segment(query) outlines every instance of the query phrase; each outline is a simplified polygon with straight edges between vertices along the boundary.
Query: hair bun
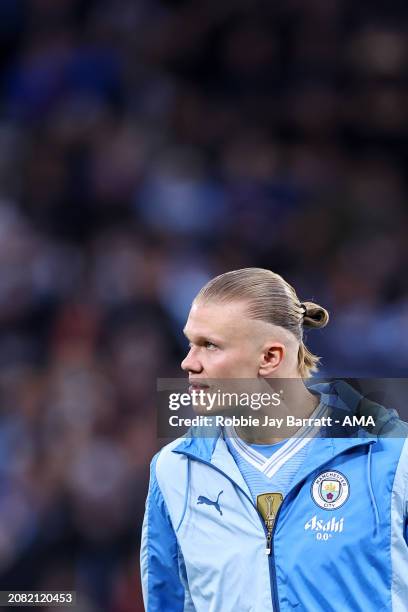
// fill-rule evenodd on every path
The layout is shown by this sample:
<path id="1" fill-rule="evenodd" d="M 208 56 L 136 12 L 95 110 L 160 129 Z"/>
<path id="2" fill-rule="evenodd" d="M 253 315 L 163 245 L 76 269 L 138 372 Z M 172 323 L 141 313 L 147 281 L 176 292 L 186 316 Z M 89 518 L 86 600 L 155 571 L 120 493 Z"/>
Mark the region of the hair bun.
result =
<path id="1" fill-rule="evenodd" d="M 311 302 L 303 302 L 305 309 L 304 317 L 303 322 L 304 327 L 318 328 L 322 328 L 326 326 L 329 320 L 329 314 L 327 310 L 321 306 L 315 303 Z"/>

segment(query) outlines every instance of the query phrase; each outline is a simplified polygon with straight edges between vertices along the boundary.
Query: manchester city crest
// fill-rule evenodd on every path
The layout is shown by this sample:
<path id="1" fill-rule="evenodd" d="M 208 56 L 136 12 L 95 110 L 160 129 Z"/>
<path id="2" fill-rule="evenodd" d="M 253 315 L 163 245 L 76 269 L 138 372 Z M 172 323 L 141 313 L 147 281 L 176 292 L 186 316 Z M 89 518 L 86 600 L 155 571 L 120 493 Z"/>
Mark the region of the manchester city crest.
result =
<path id="1" fill-rule="evenodd" d="M 333 510 L 342 506 L 347 500 L 349 496 L 349 484 L 347 478 L 341 473 L 337 471 L 325 471 L 318 475 L 313 481 L 311 488 L 311 495 L 314 502 L 320 507 L 327 510 Z"/>

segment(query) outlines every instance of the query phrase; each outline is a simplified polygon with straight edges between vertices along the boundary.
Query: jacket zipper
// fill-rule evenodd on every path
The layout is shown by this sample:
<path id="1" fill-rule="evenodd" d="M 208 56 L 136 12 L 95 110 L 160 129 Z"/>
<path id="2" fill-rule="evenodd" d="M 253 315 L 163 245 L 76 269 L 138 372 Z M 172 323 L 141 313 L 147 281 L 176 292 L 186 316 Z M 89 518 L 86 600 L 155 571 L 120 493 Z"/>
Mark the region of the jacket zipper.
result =
<path id="1" fill-rule="evenodd" d="M 268 530 L 266 538 L 266 547 L 265 551 L 267 555 L 270 555 L 271 551 L 271 530 Z"/>
<path id="2" fill-rule="evenodd" d="M 268 509 L 261 513 L 264 519 L 265 526 L 267 531 L 266 538 L 266 547 L 265 551 L 268 556 L 271 552 L 271 541 L 278 511 L 280 506 L 283 502 L 283 494 L 273 493 L 271 494 L 266 494 L 266 502 Z M 273 509 L 274 503 L 273 495 L 281 498 L 279 505 L 275 513 Z M 257 500 L 256 506 L 258 509 L 258 498 Z M 271 504 L 267 503 L 272 500 Z"/>
<path id="3" fill-rule="evenodd" d="M 276 568 L 274 550 L 274 543 L 273 538 L 277 522 L 281 509 L 286 498 L 286 496 L 282 501 L 281 505 L 276 513 L 270 534 L 269 539 L 269 569 L 273 588 L 271 588 L 272 598 L 274 611 L 279 611 L 278 589 L 277 585 Z M 268 536 L 267 541 L 268 543 Z"/>
<path id="4" fill-rule="evenodd" d="M 284 497 L 273 519 L 269 519 L 271 522 L 271 526 L 268 526 L 267 521 L 263 519 L 263 525 L 266 536 L 266 545 L 265 552 L 268 557 L 268 561 L 271 584 L 271 593 L 274 612 L 279 610 L 279 605 L 277 584 L 273 540 L 274 533 L 281 507 L 283 504 L 285 499 Z"/>

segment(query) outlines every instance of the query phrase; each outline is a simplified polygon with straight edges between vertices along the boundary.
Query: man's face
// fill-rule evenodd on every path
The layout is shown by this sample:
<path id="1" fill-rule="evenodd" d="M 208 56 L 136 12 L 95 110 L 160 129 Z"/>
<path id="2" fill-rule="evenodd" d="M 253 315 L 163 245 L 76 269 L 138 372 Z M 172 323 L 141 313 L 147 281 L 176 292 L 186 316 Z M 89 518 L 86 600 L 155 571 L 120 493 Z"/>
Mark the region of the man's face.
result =
<path id="1" fill-rule="evenodd" d="M 249 318 L 246 313 L 246 304 L 239 302 L 231 302 L 226 304 L 208 303 L 194 303 L 192 307 L 185 327 L 184 332 L 189 341 L 190 349 L 181 366 L 183 370 L 189 373 L 189 377 L 195 381 L 199 379 L 226 379 L 230 378 L 253 379 L 258 377 L 260 358 L 262 350 L 262 338 L 260 333 L 263 323 Z"/>

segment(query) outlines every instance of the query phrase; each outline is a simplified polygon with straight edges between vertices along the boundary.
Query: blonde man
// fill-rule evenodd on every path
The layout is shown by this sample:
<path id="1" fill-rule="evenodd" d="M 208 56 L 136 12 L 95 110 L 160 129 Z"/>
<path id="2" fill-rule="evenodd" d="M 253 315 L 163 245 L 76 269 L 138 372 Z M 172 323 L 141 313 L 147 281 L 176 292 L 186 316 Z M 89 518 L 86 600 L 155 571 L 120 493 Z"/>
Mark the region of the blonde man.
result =
<path id="1" fill-rule="evenodd" d="M 212 437 L 188 436 L 164 447 L 153 459 L 142 539 L 141 564 L 145 607 L 148 612 L 262 612 L 294 609 L 310 612 L 322 612 L 408 610 L 408 550 L 406 537 L 408 486 L 408 449 L 404 437 L 406 430 L 393 413 L 376 406 L 376 435 L 358 427 L 351 436 L 333 437 L 329 427 L 322 436 L 311 435 L 308 426 L 283 440 L 273 430 L 247 427 L 218 427 Z M 194 390 L 215 379 L 233 379 L 269 382 L 283 388 L 284 401 L 274 411 L 294 410 L 299 418 L 319 421 L 330 415 L 361 415 L 362 397 L 342 382 L 306 386 L 303 381 L 316 371 L 319 359 L 308 350 L 303 341 L 304 327 L 325 327 L 329 318 L 326 310 L 313 302 L 301 302 L 293 288 L 281 276 L 264 269 L 251 268 L 224 273 L 209 282 L 194 299 L 185 329 L 191 347 L 181 366 L 188 374 Z"/>

